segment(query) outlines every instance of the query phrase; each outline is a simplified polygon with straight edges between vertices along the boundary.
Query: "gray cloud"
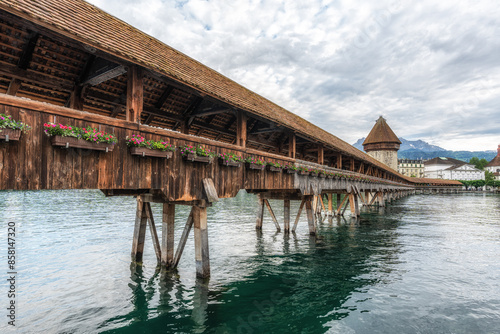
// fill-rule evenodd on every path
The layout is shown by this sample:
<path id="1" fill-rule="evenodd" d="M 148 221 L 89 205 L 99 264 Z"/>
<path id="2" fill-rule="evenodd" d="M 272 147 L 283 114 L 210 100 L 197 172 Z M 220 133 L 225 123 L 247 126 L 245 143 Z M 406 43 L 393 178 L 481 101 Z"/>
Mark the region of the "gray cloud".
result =
<path id="1" fill-rule="evenodd" d="M 499 7 L 492 1 L 418 1 L 401 0 L 376 2 L 312 0 L 299 2 L 281 0 L 242 0 L 235 2 L 220 0 L 188 0 L 182 1 L 140 0 L 115 1 L 107 0 L 90 0 L 94 4 L 284 107 L 349 142 L 367 135 L 379 115 L 384 115 L 397 134 L 408 139 L 423 139 L 450 149 L 473 150 L 494 149 L 500 142 L 500 112 L 500 36 Z"/>

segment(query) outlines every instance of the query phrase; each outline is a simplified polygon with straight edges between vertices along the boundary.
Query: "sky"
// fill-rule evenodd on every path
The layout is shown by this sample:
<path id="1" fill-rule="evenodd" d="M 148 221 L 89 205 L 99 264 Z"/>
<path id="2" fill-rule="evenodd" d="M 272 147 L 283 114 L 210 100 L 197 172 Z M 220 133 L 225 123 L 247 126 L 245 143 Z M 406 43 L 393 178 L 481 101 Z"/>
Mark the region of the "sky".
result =
<path id="1" fill-rule="evenodd" d="M 397 0 L 393 1 L 323 0 L 292 1 L 288 0 L 89 0 L 93 4 L 228 77 L 351 144 L 368 134 L 378 117 L 382 115 L 397 135 L 410 140 L 420 139 L 450 150 L 495 150 L 500 143 L 500 7 L 496 1 L 427 1 Z"/>

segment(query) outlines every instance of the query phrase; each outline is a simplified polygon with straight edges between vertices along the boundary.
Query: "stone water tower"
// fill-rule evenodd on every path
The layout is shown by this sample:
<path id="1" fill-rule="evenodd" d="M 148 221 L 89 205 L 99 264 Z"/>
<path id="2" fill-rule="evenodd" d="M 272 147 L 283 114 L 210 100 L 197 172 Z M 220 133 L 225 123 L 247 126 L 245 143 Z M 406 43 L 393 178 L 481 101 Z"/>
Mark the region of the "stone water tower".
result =
<path id="1" fill-rule="evenodd" d="M 396 171 L 398 170 L 398 164 L 397 151 L 399 150 L 401 142 L 389 126 L 384 118 L 381 115 L 363 143 L 363 146 L 366 153 Z"/>

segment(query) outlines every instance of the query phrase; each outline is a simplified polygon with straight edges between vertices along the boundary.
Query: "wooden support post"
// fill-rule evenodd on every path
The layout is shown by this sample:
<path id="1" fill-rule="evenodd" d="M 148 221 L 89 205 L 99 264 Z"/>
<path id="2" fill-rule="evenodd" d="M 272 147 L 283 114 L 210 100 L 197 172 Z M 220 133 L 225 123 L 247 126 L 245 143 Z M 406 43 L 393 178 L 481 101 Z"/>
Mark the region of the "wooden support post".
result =
<path id="1" fill-rule="evenodd" d="M 262 230 L 263 221 L 264 213 L 264 201 L 259 195 L 259 207 L 257 212 L 256 227 L 257 230 Z"/>
<path id="2" fill-rule="evenodd" d="M 140 121 L 141 114 L 143 110 L 143 81 L 142 70 L 137 66 L 130 66 L 128 70 L 127 88 L 126 107 L 126 120 L 129 121 L 139 123 Z"/>
<path id="3" fill-rule="evenodd" d="M 162 253 L 161 263 L 163 267 L 169 268 L 173 265 L 174 255 L 174 237 L 175 215 L 175 204 L 164 203 L 163 206 L 162 234 L 162 248 L 161 255 Z"/>
<path id="4" fill-rule="evenodd" d="M 338 153 L 336 157 L 336 168 L 338 169 L 342 169 L 342 154 L 340 153 Z"/>
<path id="5" fill-rule="evenodd" d="M 329 193 L 327 194 L 328 198 L 328 213 L 326 213 L 330 216 L 334 215 L 333 214 L 333 194 L 331 193 Z"/>
<path id="6" fill-rule="evenodd" d="M 382 191 L 381 190 L 378 194 L 378 203 L 380 207 L 385 207 L 385 205 L 384 192 Z"/>
<path id="7" fill-rule="evenodd" d="M 290 231 L 290 199 L 284 199 L 284 231 L 285 233 L 289 233 Z"/>
<path id="8" fill-rule="evenodd" d="M 84 87 L 80 85 L 76 85 L 72 92 L 71 93 L 67 104 L 69 108 L 77 110 L 83 110 L 84 103 L 83 99 L 83 95 Z"/>
<path id="9" fill-rule="evenodd" d="M 295 159 L 296 155 L 296 137 L 295 133 L 291 133 L 289 139 L 289 147 L 288 156 L 291 158 Z"/>
<path id="10" fill-rule="evenodd" d="M 313 214 L 316 215 L 317 215 L 318 209 L 318 199 L 316 195 L 314 195 L 312 200 L 312 204 Z"/>
<path id="11" fill-rule="evenodd" d="M 181 257 L 190 232 L 193 225 L 193 207 L 188 218 L 178 245 L 177 250 L 174 257 L 173 263 L 171 267 L 176 268 L 177 267 Z"/>
<path id="12" fill-rule="evenodd" d="M 144 204 L 144 208 L 149 225 L 151 235 L 158 264 L 162 263 L 161 262 L 161 250 L 159 241 L 156 228 L 150 203 L 149 202 L 145 202 Z"/>
<path id="13" fill-rule="evenodd" d="M 372 197 L 370 202 L 369 203 L 370 206 L 373 205 L 373 204 L 378 197 L 379 193 L 380 192 L 376 192 Z"/>
<path id="14" fill-rule="evenodd" d="M 247 137 L 247 114 L 240 110 L 238 110 L 237 115 L 237 140 L 236 144 L 244 148 L 246 147 Z"/>
<path id="15" fill-rule="evenodd" d="M 210 271 L 209 252 L 208 241 L 207 218 L 207 209 L 204 205 L 203 207 L 197 206 L 193 206 L 193 213 L 194 233 L 195 251 L 196 269 L 196 273 L 197 277 L 202 278 L 206 278 L 210 276 Z"/>
<path id="16" fill-rule="evenodd" d="M 324 203 L 322 195 L 320 195 L 318 196 L 321 203 L 321 206 L 323 210 L 325 213 L 326 215 L 327 213 L 327 211 L 325 206 Z"/>
<path id="17" fill-rule="evenodd" d="M 346 194 L 344 198 L 341 202 L 340 199 L 340 194 L 337 194 L 338 201 L 339 205 L 338 203 L 337 214 L 336 212 L 337 216 L 342 215 L 343 215 L 347 206 L 347 205 L 346 201 L 347 201 L 348 197 Z M 344 207 L 344 210 L 342 212 L 343 205 Z M 344 204 L 344 203 L 346 204 L 345 207 Z"/>
<path id="18" fill-rule="evenodd" d="M 22 83 L 21 79 L 13 78 L 10 83 L 7 90 L 6 94 L 9 95 L 15 96 L 20 88 Z"/>
<path id="19" fill-rule="evenodd" d="M 323 164 L 324 162 L 324 148 L 322 144 L 318 144 L 318 164 Z"/>
<path id="20" fill-rule="evenodd" d="M 314 218 L 312 207 L 312 202 L 310 197 L 308 197 L 305 204 L 306 206 L 306 211 L 308 220 L 309 230 L 309 234 L 312 235 L 316 235 L 316 227 L 315 223 Z"/>
<path id="21" fill-rule="evenodd" d="M 133 238 L 131 257 L 133 262 L 138 262 L 138 263 L 142 262 L 144 246 L 146 229 L 147 219 L 144 208 L 144 203 L 138 195 L 137 200 L 137 206 L 135 224 Z"/>
<path id="22" fill-rule="evenodd" d="M 276 218 L 268 200 L 266 199 L 264 199 L 264 201 L 267 207 L 269 212 L 270 212 L 272 219 L 275 224 L 278 233 L 279 231 L 280 233 L 280 227 L 278 222 Z"/>
<path id="23" fill-rule="evenodd" d="M 294 224 L 292 231 L 293 232 L 295 232 L 299 221 L 300 220 L 300 216 L 304 206 L 306 200 L 303 198 L 300 205 L 296 218 Z"/>

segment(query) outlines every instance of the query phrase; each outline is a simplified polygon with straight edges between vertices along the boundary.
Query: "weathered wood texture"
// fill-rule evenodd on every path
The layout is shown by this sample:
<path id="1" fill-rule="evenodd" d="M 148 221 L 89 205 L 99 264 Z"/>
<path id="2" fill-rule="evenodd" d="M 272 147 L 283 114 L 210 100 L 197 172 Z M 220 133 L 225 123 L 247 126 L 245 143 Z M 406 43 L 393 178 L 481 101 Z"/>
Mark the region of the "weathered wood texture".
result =
<path id="1" fill-rule="evenodd" d="M 93 189 L 134 190 L 146 192 L 150 189 L 158 189 L 163 193 L 166 201 L 187 201 L 205 199 L 203 179 L 212 179 L 218 198 L 234 197 L 240 189 L 293 189 L 294 180 L 292 174 L 248 170 L 244 167 L 230 168 L 217 163 L 203 164 L 184 161 L 178 151 L 174 153 L 171 159 L 148 158 L 132 156 L 125 142 L 126 136 L 140 135 L 153 140 L 165 140 L 177 146 L 200 144 L 218 153 L 233 152 L 244 157 L 253 156 L 270 161 L 284 163 L 292 161 L 291 159 L 249 149 L 165 130 L 158 129 L 88 113 L 26 101 L 31 109 L 0 104 L 0 113 L 5 113 L 32 126 L 32 130 L 24 134 L 18 143 L 0 143 L 0 190 L 8 189 L 17 190 L 58 189 Z M 108 153 L 74 148 L 59 148 L 52 145 L 49 137 L 44 134 L 43 123 L 54 122 L 80 127 L 92 127 L 116 135 L 119 141 L 112 152 Z"/>

